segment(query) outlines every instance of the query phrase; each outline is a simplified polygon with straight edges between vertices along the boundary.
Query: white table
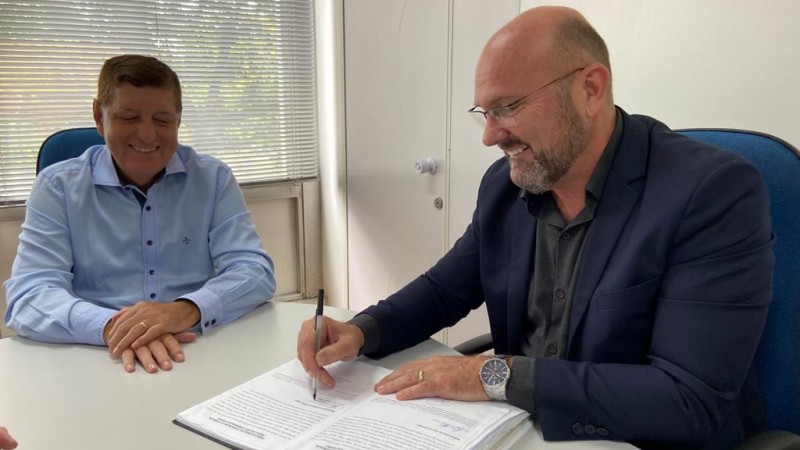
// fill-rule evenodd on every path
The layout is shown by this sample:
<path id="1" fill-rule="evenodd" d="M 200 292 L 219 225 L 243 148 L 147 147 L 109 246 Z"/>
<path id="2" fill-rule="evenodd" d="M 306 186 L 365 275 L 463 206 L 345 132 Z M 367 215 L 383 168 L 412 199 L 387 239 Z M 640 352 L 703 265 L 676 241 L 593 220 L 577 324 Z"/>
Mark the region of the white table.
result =
<path id="1" fill-rule="evenodd" d="M 170 449 L 222 449 L 220 445 L 171 423 L 177 413 L 296 357 L 296 339 L 300 323 L 314 314 L 314 305 L 271 302 L 236 322 L 211 331 L 193 343 L 183 346 L 187 361 L 175 365 L 172 371 L 148 374 L 139 366 L 133 375 L 123 371 L 119 362 L 109 358 L 106 348 L 78 345 L 59 345 L 40 343 L 16 336 L 0 340 L 0 426 L 5 426 L 20 443 L 19 450 L 82 449 Z M 532 430 L 515 448 L 566 449 L 614 449 L 635 448 L 626 444 L 598 441 L 554 443 L 544 443 L 538 430 Z M 431 339 L 415 347 L 374 362 L 389 369 L 399 367 L 404 361 L 453 351 Z M 326 315 L 342 320 L 352 317 L 352 312 L 326 307 Z"/>

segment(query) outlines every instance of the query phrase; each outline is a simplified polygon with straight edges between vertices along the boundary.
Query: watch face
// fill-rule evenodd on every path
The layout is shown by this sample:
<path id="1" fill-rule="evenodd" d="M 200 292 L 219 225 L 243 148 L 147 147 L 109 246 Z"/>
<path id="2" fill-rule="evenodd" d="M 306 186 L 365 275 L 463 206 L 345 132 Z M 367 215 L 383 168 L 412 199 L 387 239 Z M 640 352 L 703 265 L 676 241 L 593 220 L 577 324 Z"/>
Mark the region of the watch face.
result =
<path id="1" fill-rule="evenodd" d="M 509 377 L 509 369 L 507 364 L 503 360 L 495 358 L 491 358 L 484 363 L 481 369 L 480 376 L 483 383 L 489 386 L 498 386 L 505 382 Z"/>

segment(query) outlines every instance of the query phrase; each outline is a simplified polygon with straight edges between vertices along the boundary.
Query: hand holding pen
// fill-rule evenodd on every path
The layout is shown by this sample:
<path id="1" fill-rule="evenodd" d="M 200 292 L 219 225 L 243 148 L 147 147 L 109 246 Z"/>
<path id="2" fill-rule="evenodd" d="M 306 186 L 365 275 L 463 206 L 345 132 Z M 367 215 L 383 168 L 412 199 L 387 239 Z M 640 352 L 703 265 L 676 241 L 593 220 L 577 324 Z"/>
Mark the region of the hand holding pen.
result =
<path id="1" fill-rule="evenodd" d="M 318 389 L 320 383 L 328 387 L 334 387 L 335 381 L 324 366 L 340 361 L 350 360 L 356 358 L 365 341 L 364 334 L 357 326 L 349 323 L 338 321 L 323 315 L 324 292 L 320 292 L 318 299 L 318 308 L 315 316 L 303 322 L 298 335 L 297 350 L 297 356 L 307 374 L 312 378 L 312 397 Z"/>

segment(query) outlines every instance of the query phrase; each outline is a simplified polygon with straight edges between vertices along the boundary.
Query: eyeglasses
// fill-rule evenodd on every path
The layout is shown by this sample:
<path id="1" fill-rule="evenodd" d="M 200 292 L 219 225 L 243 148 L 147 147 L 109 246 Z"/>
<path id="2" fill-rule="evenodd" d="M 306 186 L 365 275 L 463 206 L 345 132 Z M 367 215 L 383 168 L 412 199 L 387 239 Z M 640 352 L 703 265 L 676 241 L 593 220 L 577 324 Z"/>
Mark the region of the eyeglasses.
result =
<path id="1" fill-rule="evenodd" d="M 466 112 L 474 113 L 473 117 L 475 117 L 481 126 L 484 126 L 489 117 L 498 120 L 508 119 L 514 116 L 518 108 L 522 105 L 524 100 L 537 93 L 569 77 L 575 73 L 582 70 L 587 66 L 583 66 L 575 69 L 549 82 L 526 95 L 508 104 L 485 111 L 476 106 L 471 108 Z"/>

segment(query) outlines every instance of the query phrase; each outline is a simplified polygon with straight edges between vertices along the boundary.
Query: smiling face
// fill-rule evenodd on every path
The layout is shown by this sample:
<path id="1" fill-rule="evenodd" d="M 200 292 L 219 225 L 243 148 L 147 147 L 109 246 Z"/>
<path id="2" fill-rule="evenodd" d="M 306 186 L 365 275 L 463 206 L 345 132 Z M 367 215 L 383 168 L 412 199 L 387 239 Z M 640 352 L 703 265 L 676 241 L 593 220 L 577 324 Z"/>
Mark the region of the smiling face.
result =
<path id="1" fill-rule="evenodd" d="M 586 148 L 588 136 L 587 125 L 572 99 L 572 88 L 584 75 L 580 67 L 564 67 L 552 49 L 557 48 L 553 41 L 553 34 L 543 27 L 541 32 L 532 31 L 529 27 L 521 31 L 513 22 L 493 37 L 484 49 L 478 63 L 475 80 L 475 103 L 486 110 L 512 102 L 527 95 L 515 110 L 512 116 L 498 119 L 489 117 L 484 128 L 483 143 L 487 146 L 498 146 L 510 161 L 510 177 L 515 184 L 535 194 L 551 190 L 567 173 Z"/>
<path id="2" fill-rule="evenodd" d="M 587 184 L 614 130 L 616 114 L 611 87 L 611 75 L 608 51 L 603 40 L 580 13 L 570 8 L 555 6 L 541 6 L 523 12 L 493 35 L 481 52 L 475 74 L 475 110 L 488 112 L 483 137 L 484 145 L 499 147 L 510 161 L 510 179 L 519 186 L 533 193 L 553 191 L 563 202 L 567 199 L 579 206 Z"/>
<path id="3" fill-rule="evenodd" d="M 518 125 L 505 128 L 505 134 L 500 134 L 501 140 L 495 144 L 504 151 L 510 163 L 510 178 L 516 185 L 534 194 L 540 194 L 551 190 L 567 173 L 581 154 L 586 150 L 587 132 L 568 94 L 559 90 L 553 97 L 552 101 L 555 105 L 548 121 L 536 122 L 536 118 L 528 122 L 527 116 L 520 117 Z M 493 136 L 499 136 L 495 129 L 484 133 Z"/>
<path id="4" fill-rule="evenodd" d="M 122 183 L 130 183 L 145 191 L 154 183 L 157 176 L 165 167 L 177 149 L 180 114 L 176 106 L 173 89 L 154 86 L 137 87 L 129 83 L 121 83 L 113 89 L 111 97 L 103 106 L 96 99 L 93 106 L 94 118 L 99 132 L 104 136 Z"/>

